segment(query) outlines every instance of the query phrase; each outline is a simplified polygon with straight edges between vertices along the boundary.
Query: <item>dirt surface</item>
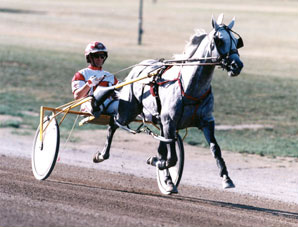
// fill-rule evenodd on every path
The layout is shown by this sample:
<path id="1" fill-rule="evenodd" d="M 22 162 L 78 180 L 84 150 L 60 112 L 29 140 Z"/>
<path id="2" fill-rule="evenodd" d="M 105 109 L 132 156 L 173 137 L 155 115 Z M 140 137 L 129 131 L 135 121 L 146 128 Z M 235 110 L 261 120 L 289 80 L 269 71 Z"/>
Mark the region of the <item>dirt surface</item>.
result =
<path id="1" fill-rule="evenodd" d="M 236 185 L 236 189 L 222 190 L 221 182 L 215 162 L 209 150 L 185 145 L 185 167 L 178 194 L 167 196 L 160 194 L 155 178 L 155 168 L 145 164 L 146 159 L 150 156 L 154 155 L 158 142 L 148 135 L 131 135 L 121 130 L 116 132 L 112 147 L 110 159 L 100 164 L 92 164 L 92 156 L 95 151 L 103 146 L 106 134 L 104 131 L 91 131 L 75 132 L 71 139 L 77 142 L 64 143 L 66 136 L 62 137 L 59 160 L 51 176 L 46 181 L 37 181 L 32 174 L 30 157 L 34 133 L 24 129 L 6 129 L 0 128 L 0 226 L 298 226 L 298 164 L 296 159 L 288 158 L 268 158 L 252 155 L 239 154 L 223 151 L 223 156 L 227 164 L 230 175 Z"/>

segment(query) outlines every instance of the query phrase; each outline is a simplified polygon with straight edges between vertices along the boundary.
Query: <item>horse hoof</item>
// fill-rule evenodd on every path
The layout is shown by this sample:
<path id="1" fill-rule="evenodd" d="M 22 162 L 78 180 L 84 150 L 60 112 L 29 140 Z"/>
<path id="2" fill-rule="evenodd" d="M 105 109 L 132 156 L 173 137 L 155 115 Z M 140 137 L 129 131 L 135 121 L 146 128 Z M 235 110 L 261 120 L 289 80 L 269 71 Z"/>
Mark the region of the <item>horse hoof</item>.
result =
<path id="1" fill-rule="evenodd" d="M 223 184 L 223 189 L 234 188 L 235 188 L 235 186 L 232 180 L 226 175 L 224 175 L 223 177 L 222 186 Z"/>
<path id="2" fill-rule="evenodd" d="M 146 163 L 149 165 L 156 166 L 156 164 L 158 160 L 159 159 L 155 156 L 153 157 L 151 157 L 147 159 Z"/>
<path id="3" fill-rule="evenodd" d="M 95 153 L 93 157 L 93 161 L 94 163 L 98 163 L 102 162 L 107 159 L 109 158 L 109 157 L 107 154 L 105 158 L 105 155 L 104 155 L 99 152 L 97 153 Z"/>
<path id="4" fill-rule="evenodd" d="M 167 192 L 171 194 L 173 193 L 177 194 L 178 193 L 178 189 L 177 188 L 173 183 L 174 182 L 167 180 L 169 181 L 164 182 L 166 183 L 165 190 Z"/>

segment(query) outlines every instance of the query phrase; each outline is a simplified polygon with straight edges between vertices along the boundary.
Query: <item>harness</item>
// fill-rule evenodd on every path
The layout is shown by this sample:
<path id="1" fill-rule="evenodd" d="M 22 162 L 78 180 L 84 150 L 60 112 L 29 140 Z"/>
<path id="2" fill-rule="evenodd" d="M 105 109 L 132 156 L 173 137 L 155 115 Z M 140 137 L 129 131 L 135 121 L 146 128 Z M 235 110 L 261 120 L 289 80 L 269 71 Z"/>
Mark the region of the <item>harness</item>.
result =
<path id="1" fill-rule="evenodd" d="M 218 28 L 213 35 L 213 39 L 218 52 L 219 52 L 220 56 L 219 61 L 228 59 L 230 55 L 235 54 L 239 55 L 238 49 L 239 49 L 244 46 L 242 38 L 239 34 L 234 31 L 227 26 L 225 25 L 223 25 Z M 220 50 L 219 45 L 220 47 L 220 39 L 217 35 L 217 34 L 220 30 L 223 30 L 227 31 L 231 41 L 229 51 L 225 54 L 221 53 Z M 222 67 L 227 68 L 227 64 L 222 61 Z M 237 38 L 233 38 L 231 33 L 233 33 L 239 37 Z M 237 49 L 232 49 L 232 44 L 233 42 L 236 48 Z"/>
<path id="2" fill-rule="evenodd" d="M 159 82 L 158 81 L 166 71 L 170 69 L 173 66 L 169 66 L 167 67 L 162 69 L 158 71 L 156 75 L 153 77 L 152 81 L 146 84 L 143 84 L 141 99 L 141 103 L 142 103 L 145 85 L 149 85 L 150 87 L 150 94 L 155 98 L 157 106 L 158 115 L 154 117 L 159 118 L 161 112 L 161 108 L 162 108 L 160 99 L 159 94 L 159 86 L 172 82 L 174 82 L 178 81 L 179 86 L 181 91 L 181 96 L 186 98 L 195 102 L 186 105 L 195 105 L 195 109 L 193 114 L 192 116 L 192 120 L 194 120 L 198 109 L 203 100 L 211 93 L 211 87 L 201 96 L 199 98 L 191 96 L 185 93 L 182 82 L 182 74 L 180 70 L 178 74 L 178 75 L 175 79 L 171 80 L 167 80 Z"/>

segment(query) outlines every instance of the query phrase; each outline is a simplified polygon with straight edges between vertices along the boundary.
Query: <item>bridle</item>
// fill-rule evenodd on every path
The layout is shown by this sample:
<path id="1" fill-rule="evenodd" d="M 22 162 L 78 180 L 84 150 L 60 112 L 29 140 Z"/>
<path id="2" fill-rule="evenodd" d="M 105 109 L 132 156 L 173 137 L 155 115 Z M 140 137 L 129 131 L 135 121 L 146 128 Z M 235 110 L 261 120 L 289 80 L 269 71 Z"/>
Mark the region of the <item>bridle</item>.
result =
<path id="1" fill-rule="evenodd" d="M 221 67 L 225 69 L 229 70 L 230 66 L 229 65 L 234 63 L 232 62 L 230 62 L 230 56 L 234 54 L 237 54 L 239 57 L 238 49 L 244 46 L 243 41 L 240 35 L 225 25 L 220 25 L 215 31 L 213 35 L 213 44 L 211 41 L 211 49 L 215 48 L 213 47 L 215 46 L 219 55 L 217 61 L 220 62 Z M 228 52 L 226 53 L 221 53 L 220 48 L 221 43 L 222 45 L 222 41 L 218 36 L 219 31 L 222 31 L 220 30 L 225 30 L 228 34 L 230 38 L 230 47 Z M 238 38 L 232 37 L 232 34 L 230 33 L 233 33 L 238 36 Z M 234 45 L 237 48 L 233 48 L 233 43 Z"/>
<path id="2" fill-rule="evenodd" d="M 231 29 L 227 26 L 226 25 L 222 25 L 216 30 L 215 31 L 213 37 L 214 43 L 220 56 L 219 58 L 220 60 L 228 57 L 233 54 L 235 54 L 239 55 L 238 50 L 240 48 L 244 46 L 243 43 L 243 41 L 240 35 Z M 229 34 L 230 40 L 230 47 L 228 52 L 226 53 L 221 53 L 220 50 L 220 45 L 222 44 L 222 40 L 218 37 L 219 30 L 220 32 L 221 30 L 225 30 Z M 238 39 L 232 37 L 231 33 L 233 33 L 238 36 Z M 234 43 L 236 48 L 234 49 L 231 47 L 233 46 L 232 44 Z"/>

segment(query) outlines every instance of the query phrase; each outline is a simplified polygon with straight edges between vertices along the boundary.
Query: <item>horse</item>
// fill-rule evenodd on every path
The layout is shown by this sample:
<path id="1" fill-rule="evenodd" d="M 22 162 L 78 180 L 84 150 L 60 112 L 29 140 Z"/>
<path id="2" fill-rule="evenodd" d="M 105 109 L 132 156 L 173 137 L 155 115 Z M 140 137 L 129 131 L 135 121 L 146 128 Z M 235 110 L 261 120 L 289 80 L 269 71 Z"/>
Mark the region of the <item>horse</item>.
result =
<path id="1" fill-rule="evenodd" d="M 119 92 L 119 101 L 118 112 L 115 117 L 115 119 L 111 119 L 108 130 L 108 134 L 104 149 L 94 155 L 94 162 L 100 162 L 109 158 L 109 152 L 113 136 L 117 128 L 119 127 L 128 129 L 128 124 L 132 122 L 136 117 L 141 115 L 146 121 L 151 121 L 159 125 L 161 137 L 165 139 L 160 141 L 158 149 L 158 156 L 151 157 L 147 161 L 148 164 L 156 166 L 161 170 L 166 170 L 176 164 L 177 160 L 177 156 L 175 148 L 175 141 L 177 130 L 185 129 L 191 127 L 196 127 L 202 131 L 218 166 L 223 188 L 231 188 L 236 187 L 229 176 L 225 162 L 222 156 L 220 147 L 217 142 L 215 136 L 215 121 L 212 114 L 213 110 L 214 100 L 211 84 L 214 70 L 216 65 L 218 65 L 227 71 L 228 75 L 232 77 L 239 75 L 243 67 L 238 51 L 243 44 L 240 35 L 232 30 L 235 22 L 235 18 L 227 25 L 223 24 L 223 14 L 221 14 L 216 22 L 212 15 L 212 31 L 208 34 L 202 30 L 197 30 L 185 47 L 182 55 L 175 56 L 174 61 L 178 64 L 168 64 L 172 67 L 161 67 L 162 61 L 150 59 L 143 61 L 132 69 L 125 80 L 137 78 L 157 70 L 162 72 L 156 77 L 133 83 L 128 86 L 123 87 Z M 165 179 L 166 191 L 170 193 L 177 193 L 177 187 L 173 184 L 170 174 L 166 174 Z M 239 38 L 234 38 L 236 34 Z M 198 64 L 196 59 L 200 59 Z"/>

